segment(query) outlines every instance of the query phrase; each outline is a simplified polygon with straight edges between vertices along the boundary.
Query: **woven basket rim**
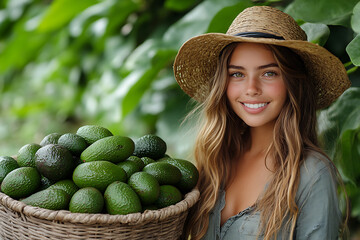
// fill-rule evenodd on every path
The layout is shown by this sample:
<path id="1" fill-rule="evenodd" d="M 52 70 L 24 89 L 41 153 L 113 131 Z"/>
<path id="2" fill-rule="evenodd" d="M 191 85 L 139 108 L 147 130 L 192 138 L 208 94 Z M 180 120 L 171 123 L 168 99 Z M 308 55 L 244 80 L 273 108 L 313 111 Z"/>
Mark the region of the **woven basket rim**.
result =
<path id="1" fill-rule="evenodd" d="M 184 196 L 184 199 L 176 204 L 157 210 L 146 210 L 142 213 L 133 213 L 125 215 L 96 214 L 72 213 L 67 210 L 59 210 L 57 211 L 30 206 L 20 201 L 16 200 L 1 192 L 0 193 L 0 204 L 12 210 L 23 214 L 27 216 L 30 216 L 51 221 L 57 221 L 73 223 L 88 224 L 113 224 L 118 223 L 122 224 L 135 225 L 153 221 L 161 221 L 167 218 L 181 213 L 186 211 L 198 201 L 200 194 L 199 189 L 195 188 Z"/>

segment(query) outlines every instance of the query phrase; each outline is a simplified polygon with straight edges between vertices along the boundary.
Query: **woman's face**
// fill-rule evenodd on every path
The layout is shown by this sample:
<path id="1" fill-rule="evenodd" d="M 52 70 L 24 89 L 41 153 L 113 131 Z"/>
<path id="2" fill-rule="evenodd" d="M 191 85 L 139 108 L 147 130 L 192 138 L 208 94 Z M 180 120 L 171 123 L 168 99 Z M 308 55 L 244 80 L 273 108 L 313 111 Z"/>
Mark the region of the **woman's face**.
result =
<path id="1" fill-rule="evenodd" d="M 228 75 L 227 98 L 233 110 L 245 123 L 251 127 L 259 127 L 268 125 L 273 126 L 287 98 L 287 92 L 282 75 L 277 63 L 274 58 L 272 52 L 262 44 L 250 43 L 239 43 L 230 57 L 228 68 Z"/>

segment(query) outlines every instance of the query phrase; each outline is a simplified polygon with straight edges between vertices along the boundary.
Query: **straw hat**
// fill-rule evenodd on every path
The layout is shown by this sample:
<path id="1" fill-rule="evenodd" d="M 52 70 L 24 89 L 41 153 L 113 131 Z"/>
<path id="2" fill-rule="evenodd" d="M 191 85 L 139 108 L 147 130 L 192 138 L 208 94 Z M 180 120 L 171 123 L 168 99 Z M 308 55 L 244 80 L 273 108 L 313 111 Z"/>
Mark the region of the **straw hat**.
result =
<path id="1" fill-rule="evenodd" d="M 275 8 L 264 6 L 255 6 L 246 9 L 236 17 L 225 34 L 219 33 L 211 33 L 205 34 L 192 38 L 183 44 L 176 57 L 174 64 L 174 71 L 175 77 L 182 90 L 198 102 L 204 101 L 208 95 L 209 91 L 209 86 L 208 81 L 214 75 L 219 55 L 224 47 L 233 42 L 245 42 L 271 44 L 290 48 L 302 58 L 307 69 L 309 76 L 316 81 L 317 97 L 317 109 L 323 108 L 328 106 L 348 88 L 351 84 L 349 80 L 345 69 L 340 60 L 324 48 L 318 45 L 308 42 L 306 34 L 290 16 Z"/>

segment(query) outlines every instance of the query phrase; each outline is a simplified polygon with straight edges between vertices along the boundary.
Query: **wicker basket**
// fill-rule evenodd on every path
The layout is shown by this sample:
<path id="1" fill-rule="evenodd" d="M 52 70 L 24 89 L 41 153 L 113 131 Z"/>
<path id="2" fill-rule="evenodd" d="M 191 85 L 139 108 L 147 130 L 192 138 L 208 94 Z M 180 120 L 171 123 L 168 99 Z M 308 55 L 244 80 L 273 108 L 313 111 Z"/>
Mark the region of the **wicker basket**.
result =
<path id="1" fill-rule="evenodd" d="M 0 192 L 0 239 L 14 239 L 25 240 L 32 239 L 36 240 L 45 239 L 121 239 L 162 239 L 179 239 L 182 233 L 185 220 L 187 216 L 189 208 L 193 206 L 197 201 L 200 195 L 198 189 L 194 189 L 185 196 L 184 200 L 174 205 L 158 210 L 147 210 L 143 213 L 136 213 L 125 215 L 93 214 L 72 213 L 65 210 L 55 211 L 29 206 L 19 201 L 15 200 Z"/>

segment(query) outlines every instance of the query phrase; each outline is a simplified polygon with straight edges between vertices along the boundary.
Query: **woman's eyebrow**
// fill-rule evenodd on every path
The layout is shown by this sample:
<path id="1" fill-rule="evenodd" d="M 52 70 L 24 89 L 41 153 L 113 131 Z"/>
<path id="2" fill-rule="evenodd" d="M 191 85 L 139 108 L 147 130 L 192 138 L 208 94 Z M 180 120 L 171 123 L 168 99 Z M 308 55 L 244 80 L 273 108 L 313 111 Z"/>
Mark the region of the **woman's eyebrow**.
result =
<path id="1" fill-rule="evenodd" d="M 264 65 L 258 67 L 258 69 L 263 69 L 271 67 L 279 67 L 277 63 L 272 63 Z"/>
<path id="2" fill-rule="evenodd" d="M 232 68 L 235 69 L 242 69 L 240 70 L 246 69 L 244 67 L 235 65 L 230 65 L 229 64 L 228 69 Z"/>
<path id="3" fill-rule="evenodd" d="M 256 68 L 258 69 L 263 69 L 271 67 L 279 67 L 277 63 L 270 63 L 268 64 L 259 66 L 259 67 Z M 230 65 L 229 64 L 228 69 L 238 69 L 243 70 L 246 69 L 242 66 L 234 65 Z"/>

